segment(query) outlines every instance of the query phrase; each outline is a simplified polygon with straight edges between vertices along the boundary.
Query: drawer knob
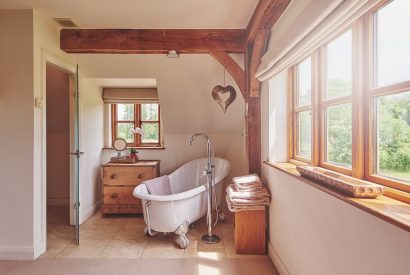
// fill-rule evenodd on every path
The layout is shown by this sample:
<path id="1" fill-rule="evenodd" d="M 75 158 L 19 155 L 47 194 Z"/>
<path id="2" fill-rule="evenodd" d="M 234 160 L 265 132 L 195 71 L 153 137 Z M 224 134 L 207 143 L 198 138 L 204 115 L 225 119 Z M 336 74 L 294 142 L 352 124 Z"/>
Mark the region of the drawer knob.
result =
<path id="1" fill-rule="evenodd" d="M 109 177 L 112 179 L 116 179 L 117 178 L 117 174 L 113 174 Z"/>
<path id="2" fill-rule="evenodd" d="M 118 194 L 117 193 L 113 193 L 111 196 L 112 199 L 114 199 L 118 198 Z"/>
<path id="3" fill-rule="evenodd" d="M 143 172 L 142 174 L 141 172 L 138 176 L 139 179 L 142 179 L 144 176 Z"/>

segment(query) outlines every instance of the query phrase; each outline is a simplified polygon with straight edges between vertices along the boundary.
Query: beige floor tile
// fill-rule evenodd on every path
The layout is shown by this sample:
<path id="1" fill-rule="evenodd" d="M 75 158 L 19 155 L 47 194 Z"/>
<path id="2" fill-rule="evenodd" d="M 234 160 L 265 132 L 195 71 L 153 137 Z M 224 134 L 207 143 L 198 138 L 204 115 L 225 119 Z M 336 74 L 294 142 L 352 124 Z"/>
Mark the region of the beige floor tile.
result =
<path id="1" fill-rule="evenodd" d="M 145 247 L 148 241 L 148 240 L 143 239 L 141 240 L 111 240 L 104 250 L 99 256 L 101 258 L 140 258 Z"/>
<path id="2" fill-rule="evenodd" d="M 74 241 L 69 244 L 66 248 L 56 255 L 56 258 L 98 258 L 108 244 L 110 240 L 96 240 L 92 239 L 84 240 L 80 239 L 80 244 L 78 247 L 74 242 Z"/>
<path id="3" fill-rule="evenodd" d="M 99 224 L 91 224 L 93 225 L 86 226 L 84 227 L 80 226 L 80 238 L 83 239 L 94 239 L 109 240 L 113 239 L 115 235 L 119 232 L 122 226 L 122 224 L 107 224 L 103 225 Z"/>
<path id="4" fill-rule="evenodd" d="M 138 228 L 126 228 L 122 227 L 113 237 L 113 239 L 118 240 L 136 240 L 143 239 L 147 238 L 144 233 L 144 227 Z"/>
<path id="5" fill-rule="evenodd" d="M 55 238 L 60 238 L 71 239 L 75 238 L 75 230 L 74 226 L 67 225 L 49 224 L 47 226 L 47 237 L 48 239 Z"/>
<path id="6" fill-rule="evenodd" d="M 157 234 L 159 235 L 154 236 L 149 239 L 147 244 L 142 254 L 141 258 L 183 258 L 184 253 L 184 249 L 182 249 L 176 245 L 175 240 L 176 236 L 172 234 L 165 237 L 161 234 Z"/>
<path id="7" fill-rule="evenodd" d="M 57 254 L 58 254 L 70 244 L 73 240 L 69 239 L 55 239 L 51 238 L 47 240 L 47 248 L 45 253 L 41 255 L 40 259 L 41 258 L 55 258 Z"/>

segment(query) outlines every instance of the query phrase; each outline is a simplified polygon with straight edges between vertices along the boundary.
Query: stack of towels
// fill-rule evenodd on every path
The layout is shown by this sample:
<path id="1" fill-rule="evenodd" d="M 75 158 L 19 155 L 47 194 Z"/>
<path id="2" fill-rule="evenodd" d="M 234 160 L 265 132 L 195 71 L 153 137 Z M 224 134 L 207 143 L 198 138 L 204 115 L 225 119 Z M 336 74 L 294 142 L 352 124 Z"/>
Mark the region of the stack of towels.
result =
<path id="1" fill-rule="evenodd" d="M 268 191 L 265 187 L 257 174 L 251 174 L 246 176 L 234 177 L 233 179 L 233 183 L 228 186 L 226 190 L 227 194 L 226 198 L 229 210 L 233 212 L 245 211 L 252 210 L 264 210 L 266 205 L 270 205 L 270 195 Z"/>

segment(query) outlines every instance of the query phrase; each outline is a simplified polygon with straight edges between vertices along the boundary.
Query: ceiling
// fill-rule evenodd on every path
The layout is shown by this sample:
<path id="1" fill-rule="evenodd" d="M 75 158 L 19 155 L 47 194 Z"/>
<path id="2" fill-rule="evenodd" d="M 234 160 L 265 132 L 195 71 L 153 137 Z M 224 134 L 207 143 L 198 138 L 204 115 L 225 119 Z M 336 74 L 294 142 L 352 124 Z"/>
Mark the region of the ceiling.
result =
<path id="1" fill-rule="evenodd" d="M 246 27 L 258 2 L 254 0 L 148 0 L 121 0 L 113 1 L 91 0 L 73 0 L 69 1 L 59 0 L 0 0 L 0 9 L 34 9 L 42 13 L 51 18 L 70 18 L 81 28 L 119 28 L 152 29 L 242 29 Z"/>

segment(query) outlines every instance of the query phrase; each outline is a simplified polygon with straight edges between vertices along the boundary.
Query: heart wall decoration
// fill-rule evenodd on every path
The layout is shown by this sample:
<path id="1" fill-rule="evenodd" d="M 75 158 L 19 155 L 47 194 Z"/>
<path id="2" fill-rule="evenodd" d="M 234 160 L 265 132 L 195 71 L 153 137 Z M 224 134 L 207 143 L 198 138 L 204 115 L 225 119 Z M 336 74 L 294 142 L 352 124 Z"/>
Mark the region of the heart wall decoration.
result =
<path id="1" fill-rule="evenodd" d="M 213 100 L 217 102 L 217 104 L 221 107 L 224 112 L 225 113 L 230 104 L 232 104 L 236 98 L 236 91 L 231 85 L 225 86 L 218 85 L 213 88 L 212 92 L 212 96 Z M 221 99 L 221 95 L 229 93 L 229 97 L 225 100 Z"/>

